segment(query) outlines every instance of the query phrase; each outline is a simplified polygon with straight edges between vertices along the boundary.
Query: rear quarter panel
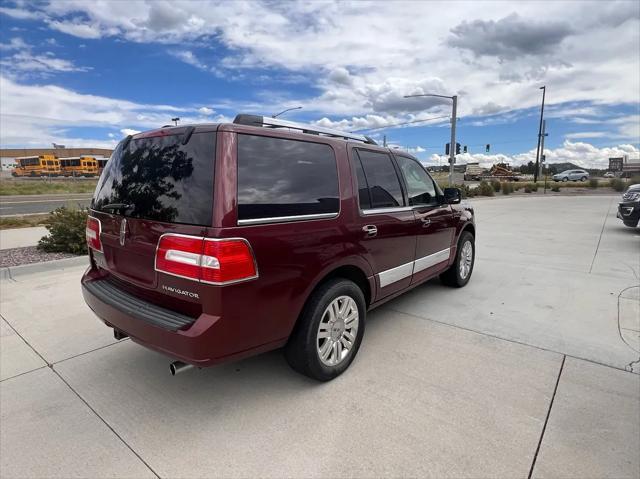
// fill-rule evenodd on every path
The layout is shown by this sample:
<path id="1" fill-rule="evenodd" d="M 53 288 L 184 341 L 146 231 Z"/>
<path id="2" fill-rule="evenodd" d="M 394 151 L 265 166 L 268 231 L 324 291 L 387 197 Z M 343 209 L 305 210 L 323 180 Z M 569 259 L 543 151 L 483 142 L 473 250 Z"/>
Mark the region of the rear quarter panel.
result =
<path id="1" fill-rule="evenodd" d="M 341 266 L 355 266 L 361 269 L 369 279 L 371 291 L 375 291 L 372 272 L 360 242 L 359 226 L 353 213 L 358 209 L 353 191 L 350 168 L 346 155 L 346 143 L 323 138 L 317 141 L 332 146 L 337 161 L 340 199 L 340 211 L 337 217 L 327 219 L 237 226 L 237 140 L 235 132 L 222 130 L 218 137 L 215 194 L 214 225 L 219 226 L 210 230 L 207 235 L 218 237 L 240 237 L 248 240 L 255 255 L 259 277 L 249 282 L 215 288 L 220 303 L 216 305 L 217 312 L 224 320 L 232 335 L 236 336 L 236 349 L 251 348 L 288 337 L 309 295 L 325 276 Z M 302 139 L 299 135 L 278 134 L 280 138 Z M 246 133 L 257 134 L 252 128 Z"/>

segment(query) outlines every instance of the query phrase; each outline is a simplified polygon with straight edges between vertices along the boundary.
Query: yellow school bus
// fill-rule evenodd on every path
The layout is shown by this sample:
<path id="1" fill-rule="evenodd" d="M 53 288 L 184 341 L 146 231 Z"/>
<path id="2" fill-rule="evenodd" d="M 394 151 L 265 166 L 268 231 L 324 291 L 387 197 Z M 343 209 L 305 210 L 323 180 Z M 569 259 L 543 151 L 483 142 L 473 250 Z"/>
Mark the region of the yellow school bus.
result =
<path id="1" fill-rule="evenodd" d="M 59 158 L 62 174 L 66 177 L 72 176 L 74 177 L 81 176 L 92 177 L 98 175 L 98 162 L 94 157 L 86 156 L 79 157 Z"/>
<path id="2" fill-rule="evenodd" d="M 109 159 L 107 158 L 99 158 L 97 159 L 98 165 L 98 175 L 100 175 L 106 166 L 107 163 Z"/>
<path id="3" fill-rule="evenodd" d="M 61 174 L 60 161 L 53 155 L 39 155 L 41 156 L 21 157 L 15 159 L 17 166 L 12 171 L 12 176 L 17 177 L 53 176 L 58 176 Z"/>

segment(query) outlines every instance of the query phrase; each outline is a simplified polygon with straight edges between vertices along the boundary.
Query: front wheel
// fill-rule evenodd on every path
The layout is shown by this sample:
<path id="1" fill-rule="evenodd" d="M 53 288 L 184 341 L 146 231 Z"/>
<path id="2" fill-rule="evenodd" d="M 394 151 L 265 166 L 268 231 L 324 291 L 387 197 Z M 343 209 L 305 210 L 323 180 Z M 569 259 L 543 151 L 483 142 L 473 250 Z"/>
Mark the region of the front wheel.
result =
<path id="1" fill-rule="evenodd" d="M 564 182 L 566 182 L 570 179 L 568 177 L 564 177 L 562 180 Z"/>
<path id="2" fill-rule="evenodd" d="M 320 381 L 328 381 L 343 373 L 349 366 L 357 354 L 364 333 L 366 310 L 366 304 L 362 290 L 354 282 L 344 279 L 334 279 L 323 284 L 312 293 L 285 348 L 285 357 L 290 366 L 299 373 Z"/>
<path id="3" fill-rule="evenodd" d="M 462 287 L 467 284 L 471 276 L 473 270 L 475 259 L 475 245 L 474 236 L 468 231 L 464 231 L 461 235 L 458 244 L 455 261 L 450 268 L 439 276 L 443 284 L 455 287 Z"/>

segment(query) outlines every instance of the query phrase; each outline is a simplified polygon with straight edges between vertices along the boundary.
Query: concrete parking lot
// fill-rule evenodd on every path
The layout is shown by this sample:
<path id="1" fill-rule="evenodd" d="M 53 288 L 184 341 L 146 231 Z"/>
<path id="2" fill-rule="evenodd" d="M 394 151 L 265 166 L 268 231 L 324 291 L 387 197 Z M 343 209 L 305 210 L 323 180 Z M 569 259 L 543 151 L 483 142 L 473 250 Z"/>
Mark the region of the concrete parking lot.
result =
<path id="1" fill-rule="evenodd" d="M 291 371 L 278 351 L 231 364 L 169 376 L 168 359 L 126 340 L 117 343 L 81 300 L 79 279 L 84 267 L 21 275 L 2 281 L 0 389 L 0 476 L 5 477 L 591 477 L 640 477 L 640 230 L 625 228 L 615 216 L 617 196 L 504 198 L 474 200 L 478 221 L 477 262 L 470 284 L 456 291 L 432 281 L 371 312 L 359 356 L 346 373 L 330 383 L 318 384 Z"/>

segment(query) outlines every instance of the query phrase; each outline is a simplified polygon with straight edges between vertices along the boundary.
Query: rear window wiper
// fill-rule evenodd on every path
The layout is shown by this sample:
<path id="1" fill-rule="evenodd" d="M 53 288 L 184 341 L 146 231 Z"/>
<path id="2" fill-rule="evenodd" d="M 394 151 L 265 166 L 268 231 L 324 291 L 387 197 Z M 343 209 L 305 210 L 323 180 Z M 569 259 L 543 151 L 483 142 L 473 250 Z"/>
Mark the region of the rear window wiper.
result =
<path id="1" fill-rule="evenodd" d="M 134 206 L 133 204 L 117 203 L 110 203 L 100 207 L 100 209 L 105 210 L 125 210 L 133 208 Z"/>

